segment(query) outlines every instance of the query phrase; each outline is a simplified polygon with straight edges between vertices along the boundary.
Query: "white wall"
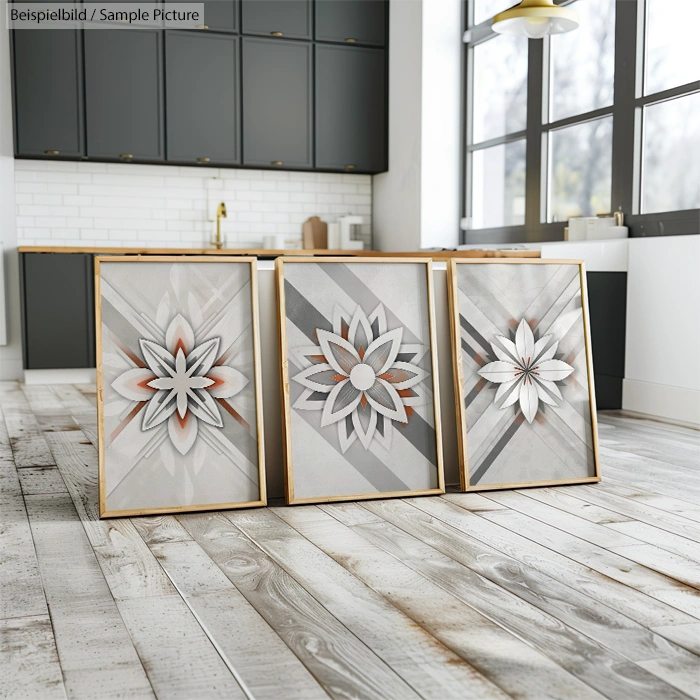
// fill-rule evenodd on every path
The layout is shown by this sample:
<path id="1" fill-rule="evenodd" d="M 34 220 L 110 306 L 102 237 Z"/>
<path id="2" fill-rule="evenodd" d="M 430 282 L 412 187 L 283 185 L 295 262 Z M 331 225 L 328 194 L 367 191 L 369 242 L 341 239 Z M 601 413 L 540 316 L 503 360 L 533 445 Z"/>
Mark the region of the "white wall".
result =
<path id="1" fill-rule="evenodd" d="M 700 426 L 700 235 L 689 236 L 641 238 L 629 239 L 626 347 L 626 367 L 623 388 L 623 409 L 693 424 Z"/>
<path id="2" fill-rule="evenodd" d="M 5 29 L 4 24 L 0 32 L 0 237 L 4 250 L 3 261 L 5 276 L 5 312 L 7 316 L 7 345 L 0 347 L 0 380 L 19 378 L 22 374 L 18 263 L 16 247 L 14 187 L 14 166 L 10 61 L 9 32 Z M 0 0 L 0 17 L 6 17 L 6 0 Z"/>
<path id="3" fill-rule="evenodd" d="M 389 11 L 389 171 L 373 177 L 373 211 L 375 248 L 388 251 L 407 250 L 419 247 L 421 223 L 421 133 L 422 57 L 422 0 L 391 0 Z"/>
<path id="4" fill-rule="evenodd" d="M 451 247 L 458 245 L 459 233 L 460 169 L 461 155 L 460 122 L 462 33 L 461 0 L 391 0 L 389 30 L 389 171 L 373 177 L 374 241 L 379 250 L 413 250 L 425 247 Z"/>
<path id="5" fill-rule="evenodd" d="M 213 215 L 219 201 L 225 201 L 228 217 L 222 220 L 222 233 L 229 247 L 260 247 L 264 234 L 286 234 L 290 241 L 301 237 L 301 225 L 309 216 L 318 215 L 325 221 L 334 222 L 340 215 L 357 214 L 366 218 L 361 231 L 368 236 L 371 230 L 371 176 L 358 175 L 186 167 L 160 165 L 114 164 L 59 161 L 16 160 L 15 167 L 18 245 L 197 247 L 206 246 L 216 230 Z"/>

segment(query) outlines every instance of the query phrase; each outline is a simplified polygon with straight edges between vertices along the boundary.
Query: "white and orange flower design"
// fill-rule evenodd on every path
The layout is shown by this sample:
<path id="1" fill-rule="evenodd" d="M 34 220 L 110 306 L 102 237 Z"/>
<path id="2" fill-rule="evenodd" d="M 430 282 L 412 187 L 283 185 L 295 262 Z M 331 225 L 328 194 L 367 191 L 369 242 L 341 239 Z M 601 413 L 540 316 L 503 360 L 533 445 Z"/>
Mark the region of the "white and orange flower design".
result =
<path id="1" fill-rule="evenodd" d="M 140 366 L 122 373 L 112 384 L 112 388 L 124 398 L 145 404 L 145 408 L 141 426 L 143 432 L 154 428 L 167 420 L 168 435 L 174 447 L 183 455 L 187 454 L 196 441 L 199 420 L 214 428 L 223 428 L 223 422 L 217 400 L 230 398 L 242 391 L 249 381 L 241 372 L 224 364 L 220 355 L 220 338 L 212 338 L 197 345 L 192 325 L 179 313 L 170 323 L 165 333 L 165 347 L 148 339 L 139 339 L 143 362 L 135 356 L 130 359 Z"/>
<path id="2" fill-rule="evenodd" d="M 332 331 L 316 329 L 317 345 L 296 350 L 296 355 L 306 367 L 292 378 L 307 389 L 293 407 L 305 410 L 321 410 L 321 428 L 337 424 L 341 449 L 344 453 L 357 438 L 367 450 L 374 438 L 387 449 L 390 444 L 392 421 L 406 425 L 413 407 L 425 402 L 425 392 L 419 385 L 429 374 L 416 364 L 425 352 L 424 346 L 402 345 L 404 329 L 400 327 L 388 331 L 385 310 L 381 305 L 369 316 L 358 306 L 352 318 L 336 306 Z"/>
<path id="3" fill-rule="evenodd" d="M 497 404 L 505 397 L 499 408 L 504 409 L 518 402 L 521 410 L 528 423 L 532 423 L 537 414 L 540 401 L 551 406 L 558 406 L 556 399 L 564 400 L 556 382 L 566 379 L 575 369 L 562 360 L 554 359 L 560 341 L 552 342 L 552 335 L 546 335 L 535 341 L 534 335 L 526 320 L 522 318 L 515 335 L 515 342 L 501 335 L 496 336 L 497 342 L 491 342 L 492 350 L 498 359 L 482 367 L 477 373 L 489 382 L 500 384 L 493 401 Z"/>

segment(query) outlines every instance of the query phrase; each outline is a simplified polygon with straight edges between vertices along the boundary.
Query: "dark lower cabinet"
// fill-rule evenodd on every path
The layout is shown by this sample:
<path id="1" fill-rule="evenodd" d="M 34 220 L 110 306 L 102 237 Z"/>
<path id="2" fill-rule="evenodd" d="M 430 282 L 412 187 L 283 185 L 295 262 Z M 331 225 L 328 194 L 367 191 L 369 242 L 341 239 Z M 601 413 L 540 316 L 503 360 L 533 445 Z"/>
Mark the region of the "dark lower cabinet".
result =
<path id="1" fill-rule="evenodd" d="M 312 81 L 312 43 L 244 37 L 242 41 L 242 66 L 243 162 L 248 165 L 302 168 L 311 168 L 313 164 L 312 142 L 313 126 Z"/>
<path id="2" fill-rule="evenodd" d="M 204 32 L 166 31 L 165 36 L 167 135 L 167 159 L 173 161 L 227 165 L 240 163 L 239 124 L 239 64 L 238 37 Z"/>
<path id="3" fill-rule="evenodd" d="M 386 123 L 386 71 L 384 50 L 367 48 L 326 45 L 316 44 L 315 79 L 316 126 L 315 131 L 315 164 L 317 168 L 339 170 L 350 172 L 378 172 L 386 169 L 387 154 Z"/>
<path id="4" fill-rule="evenodd" d="M 310 39 L 312 35 L 313 12 L 311 0 L 242 0 L 242 33 L 247 34 L 258 34 L 301 39 Z"/>
<path id="5" fill-rule="evenodd" d="M 104 29 L 85 31 L 85 68 L 87 131 L 87 156 L 104 159 L 159 161 L 164 159 L 162 30 L 153 29 Z"/>
<path id="6" fill-rule="evenodd" d="M 15 151 L 18 156 L 56 156 L 79 157 L 85 155 L 83 111 L 83 77 L 82 36 L 79 30 L 44 30 L 22 29 L 13 32 L 15 112 Z"/>
<path id="7" fill-rule="evenodd" d="M 622 405 L 622 388 L 625 365 L 626 294 L 627 282 L 627 272 L 587 272 L 587 280 L 591 339 L 597 408 L 601 410 L 610 409 L 620 409 Z"/>
<path id="8" fill-rule="evenodd" d="M 385 46 L 386 42 L 387 12 L 388 3 L 384 0 L 317 0 L 315 4 L 315 39 L 322 41 L 352 43 Z"/>
<path id="9" fill-rule="evenodd" d="M 93 257 L 89 254 L 63 254 L 23 253 L 21 257 L 21 272 L 23 319 L 23 356 L 25 369 L 53 369 L 95 367 Z"/>
<path id="10" fill-rule="evenodd" d="M 239 28 L 238 26 L 239 4 L 237 0 L 204 0 L 204 24 L 208 30 L 218 32 L 238 32 Z"/>

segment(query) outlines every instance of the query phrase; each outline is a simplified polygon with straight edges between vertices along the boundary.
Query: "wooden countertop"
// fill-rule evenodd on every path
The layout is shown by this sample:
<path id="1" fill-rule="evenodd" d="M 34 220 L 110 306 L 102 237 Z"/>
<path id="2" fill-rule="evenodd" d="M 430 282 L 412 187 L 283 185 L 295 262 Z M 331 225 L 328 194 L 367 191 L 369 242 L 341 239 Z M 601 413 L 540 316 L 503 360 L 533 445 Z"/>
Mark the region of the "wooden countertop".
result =
<path id="1" fill-rule="evenodd" d="M 399 252 L 359 251 L 316 249 L 290 249 L 278 250 L 256 249 L 222 249 L 218 250 L 211 248 L 141 248 L 103 247 L 78 247 L 58 246 L 54 247 L 34 246 L 19 246 L 18 253 L 87 253 L 101 255 L 211 255 L 267 257 L 290 256 L 338 256 L 361 257 L 420 257 L 441 260 L 452 258 L 540 258 L 540 250 L 476 250 L 413 251 Z"/>

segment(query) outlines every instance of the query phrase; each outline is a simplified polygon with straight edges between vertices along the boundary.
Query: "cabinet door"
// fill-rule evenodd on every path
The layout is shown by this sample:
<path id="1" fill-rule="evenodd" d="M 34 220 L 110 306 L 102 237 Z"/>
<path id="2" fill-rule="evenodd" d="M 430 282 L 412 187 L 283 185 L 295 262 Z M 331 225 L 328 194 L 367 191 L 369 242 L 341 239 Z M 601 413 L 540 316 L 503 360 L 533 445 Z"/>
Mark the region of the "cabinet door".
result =
<path id="1" fill-rule="evenodd" d="M 312 44 L 271 39 L 243 38 L 242 69 L 243 153 L 243 163 L 251 165 L 303 168 L 310 168 L 313 162 L 312 151 Z"/>
<path id="2" fill-rule="evenodd" d="M 85 31 L 85 61 L 87 144 L 88 157 L 157 161 L 164 159 L 163 105 L 162 31 L 153 29 L 105 29 Z"/>
<path id="3" fill-rule="evenodd" d="M 167 160 L 206 163 L 235 164 L 240 162 L 239 131 L 239 79 L 238 38 L 234 36 L 201 32 L 167 31 L 166 37 Z"/>
<path id="4" fill-rule="evenodd" d="M 386 170 L 386 92 L 385 51 L 380 49 L 324 45 L 317 45 L 315 75 L 316 124 L 315 141 L 316 156 L 315 163 L 318 168 L 374 173 Z"/>
<path id="5" fill-rule="evenodd" d="M 239 4 L 237 0 L 205 0 L 204 5 L 204 23 L 210 31 L 223 32 L 238 32 L 238 22 Z"/>
<path id="6" fill-rule="evenodd" d="M 15 122 L 15 155 L 84 156 L 83 87 L 81 36 L 80 30 L 42 30 L 25 29 L 13 31 Z"/>
<path id="7" fill-rule="evenodd" d="M 316 10 L 315 39 L 324 41 L 353 43 L 384 46 L 386 41 L 387 5 L 386 0 L 318 0 L 315 4 Z"/>
<path id="8" fill-rule="evenodd" d="M 95 367 L 94 327 L 93 256 L 89 254 L 54 254 L 26 253 L 22 256 L 22 266 L 24 369 L 53 369 Z"/>
<path id="9" fill-rule="evenodd" d="M 242 0 L 242 33 L 257 34 L 304 39 L 310 39 L 312 34 L 312 6 L 310 0 Z"/>

